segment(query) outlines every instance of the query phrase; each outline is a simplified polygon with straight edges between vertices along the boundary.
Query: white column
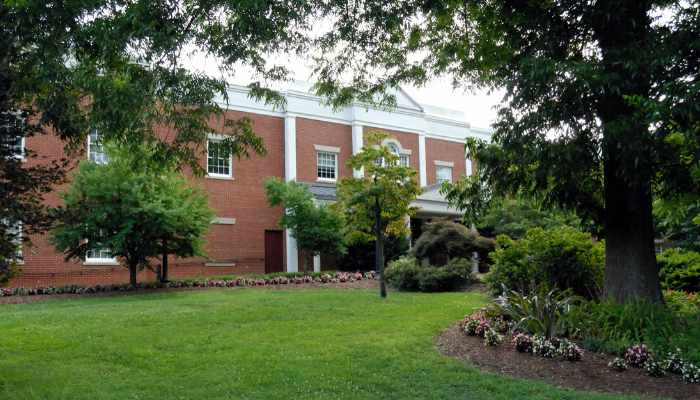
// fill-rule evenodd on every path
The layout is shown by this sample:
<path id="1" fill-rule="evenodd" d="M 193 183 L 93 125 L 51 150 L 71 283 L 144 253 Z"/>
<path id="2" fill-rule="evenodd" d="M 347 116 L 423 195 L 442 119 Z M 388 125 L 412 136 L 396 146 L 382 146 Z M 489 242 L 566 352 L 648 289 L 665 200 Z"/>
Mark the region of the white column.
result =
<path id="1" fill-rule="evenodd" d="M 297 161 L 296 154 L 296 117 L 287 115 L 285 118 L 285 180 L 289 181 L 296 180 L 296 165 Z M 286 229 L 287 268 L 287 272 L 298 272 L 298 252 L 295 241 L 290 234 L 290 230 Z"/>
<path id="2" fill-rule="evenodd" d="M 421 132 L 418 137 L 419 141 L 419 165 L 420 183 L 421 187 L 427 186 L 427 172 L 426 151 L 425 132 Z"/>
<path id="3" fill-rule="evenodd" d="M 353 155 L 361 152 L 361 148 L 363 145 L 363 125 L 357 123 L 353 121 L 352 130 L 352 145 Z M 364 172 L 363 167 L 362 169 L 353 171 L 353 176 L 360 178 L 364 176 Z"/>
<path id="4" fill-rule="evenodd" d="M 313 264 L 314 272 L 321 272 L 321 257 L 319 256 L 314 256 L 313 260 Z"/>
<path id="5" fill-rule="evenodd" d="M 465 155 L 466 159 L 466 176 L 468 177 L 472 175 L 472 168 L 471 161 L 468 151 Z"/>

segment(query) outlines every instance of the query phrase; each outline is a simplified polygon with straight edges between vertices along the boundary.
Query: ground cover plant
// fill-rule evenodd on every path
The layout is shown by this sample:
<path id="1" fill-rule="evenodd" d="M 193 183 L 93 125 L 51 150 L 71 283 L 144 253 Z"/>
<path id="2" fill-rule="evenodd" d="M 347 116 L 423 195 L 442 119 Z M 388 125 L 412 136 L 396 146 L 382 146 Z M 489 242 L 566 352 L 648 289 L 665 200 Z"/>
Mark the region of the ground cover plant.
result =
<path id="1" fill-rule="evenodd" d="M 565 399 L 569 400 L 610 399 L 623 397 L 580 393 L 538 382 L 523 381 L 482 372 L 436 352 L 434 337 L 455 320 L 475 307 L 487 305 L 486 298 L 476 293 L 445 293 L 441 294 L 397 293 L 380 302 L 374 291 L 311 291 L 221 291 L 174 293 L 154 295 L 25 304 L 0 308 L 2 342 L 0 346 L 0 397 L 5 399 L 62 398 L 78 399 L 243 398 L 285 399 L 292 398 L 368 398 Z"/>

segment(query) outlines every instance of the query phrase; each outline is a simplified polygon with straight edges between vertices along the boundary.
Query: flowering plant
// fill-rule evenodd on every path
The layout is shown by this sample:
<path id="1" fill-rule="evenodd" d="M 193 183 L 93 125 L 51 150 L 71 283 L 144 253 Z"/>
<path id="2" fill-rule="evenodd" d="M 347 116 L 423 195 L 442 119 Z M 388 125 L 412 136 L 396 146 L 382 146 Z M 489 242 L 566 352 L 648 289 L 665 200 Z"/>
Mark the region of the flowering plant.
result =
<path id="1" fill-rule="evenodd" d="M 653 377 L 660 377 L 665 375 L 665 363 L 656 361 L 649 360 L 644 365 L 644 371 L 649 375 Z"/>
<path id="2" fill-rule="evenodd" d="M 331 282 L 332 278 L 329 274 L 323 274 L 320 278 L 321 282 L 323 283 L 327 283 Z"/>
<path id="3" fill-rule="evenodd" d="M 516 351 L 521 352 L 532 352 L 534 344 L 532 337 L 521 333 L 519 333 L 511 340 L 511 344 L 515 347 Z"/>
<path id="4" fill-rule="evenodd" d="M 569 342 L 566 346 L 562 346 L 563 350 L 564 357 L 569 361 L 573 362 L 582 360 L 584 355 L 584 350 L 579 349 L 577 345 Z"/>
<path id="5" fill-rule="evenodd" d="M 683 380 L 690 382 L 700 382 L 700 367 L 698 367 L 693 364 L 689 363 L 685 363 L 682 370 L 683 374 Z"/>
<path id="6" fill-rule="evenodd" d="M 608 364 L 608 367 L 614 371 L 618 372 L 622 372 L 626 370 L 627 369 L 627 365 L 623 359 L 620 358 L 616 358 Z"/>
<path id="7" fill-rule="evenodd" d="M 462 322 L 460 324 L 460 329 L 465 331 L 468 335 L 472 336 L 476 335 L 482 337 L 491 329 L 486 319 L 486 315 L 483 311 L 479 311 L 470 315 L 466 315 Z"/>
<path id="8" fill-rule="evenodd" d="M 370 270 L 369 273 L 370 274 L 372 278 L 374 278 L 376 274 L 376 271 L 372 270 Z"/>
<path id="9" fill-rule="evenodd" d="M 495 346 L 500 345 L 501 341 L 501 338 L 499 334 L 494 330 L 493 329 L 489 329 L 485 334 L 484 336 L 485 340 L 485 344 L 489 346 Z"/>
<path id="10" fill-rule="evenodd" d="M 683 368 L 686 362 L 682 356 L 681 350 L 678 347 L 675 352 L 669 352 L 668 357 L 666 361 L 666 370 L 674 374 L 683 374 Z"/>
<path id="11" fill-rule="evenodd" d="M 538 356 L 551 358 L 555 356 L 557 348 L 555 347 L 553 343 L 543 336 L 539 335 L 535 335 L 533 342 L 533 353 Z"/>
<path id="12" fill-rule="evenodd" d="M 636 345 L 629 349 L 625 355 L 625 360 L 627 364 L 636 367 L 642 367 L 648 361 L 652 360 L 652 353 L 650 349 L 648 349 L 646 345 L 642 344 L 643 345 Z"/>

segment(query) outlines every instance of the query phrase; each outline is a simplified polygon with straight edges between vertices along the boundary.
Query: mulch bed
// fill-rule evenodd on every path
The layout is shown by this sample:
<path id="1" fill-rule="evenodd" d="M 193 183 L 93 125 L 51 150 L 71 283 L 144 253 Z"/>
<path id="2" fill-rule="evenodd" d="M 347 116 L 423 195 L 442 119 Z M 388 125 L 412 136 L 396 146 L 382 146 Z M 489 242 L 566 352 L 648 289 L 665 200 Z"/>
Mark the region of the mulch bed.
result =
<path id="1" fill-rule="evenodd" d="M 274 285 L 248 286 L 222 287 L 193 287 L 169 288 L 128 291 L 118 291 L 78 294 L 30 295 L 0 297 L 0 305 L 20 304 L 45 301 L 69 300 L 99 298 L 117 297 L 152 294 L 182 292 L 222 290 L 300 290 L 323 289 L 348 290 L 379 290 L 379 281 L 363 279 L 359 281 L 340 283 L 313 283 Z M 391 287 L 387 285 L 387 291 L 395 291 Z"/>
<path id="2" fill-rule="evenodd" d="M 444 354 L 470 364 L 481 370 L 522 379 L 544 381 L 558 387 L 565 387 L 581 391 L 627 395 L 635 395 L 650 398 L 663 398 L 695 400 L 700 399 L 700 383 L 689 383 L 681 380 L 681 376 L 668 373 L 663 377 L 653 378 L 645 374 L 642 369 L 630 368 L 620 373 L 611 370 L 606 366 L 614 357 L 607 355 L 601 355 L 586 353 L 582 362 L 570 362 L 560 358 L 546 358 L 535 356 L 531 353 L 519 353 L 509 344 L 504 341 L 500 346 L 491 347 L 485 345 L 484 339 L 473 336 L 468 336 L 460 330 L 458 324 L 454 324 L 437 336 L 438 348 Z"/>

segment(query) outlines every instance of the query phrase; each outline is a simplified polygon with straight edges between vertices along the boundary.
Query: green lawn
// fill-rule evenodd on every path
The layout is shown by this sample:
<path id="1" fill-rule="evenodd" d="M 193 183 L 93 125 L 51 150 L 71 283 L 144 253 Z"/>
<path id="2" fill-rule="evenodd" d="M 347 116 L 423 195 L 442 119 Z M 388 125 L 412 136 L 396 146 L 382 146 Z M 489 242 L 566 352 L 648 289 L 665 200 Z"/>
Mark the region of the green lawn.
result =
<path id="1" fill-rule="evenodd" d="M 0 307 L 0 399 L 207 399 L 230 398 L 270 399 L 304 398 L 489 399 L 607 399 L 619 397 L 586 394 L 555 388 L 544 383 L 526 382 L 478 371 L 436 351 L 433 336 L 474 308 L 485 304 L 485 298 L 478 294 L 451 293 L 437 294 L 392 293 L 383 301 L 375 291 L 314 290 L 290 291 L 244 290 L 176 293 L 74 301 L 57 301 Z"/>

